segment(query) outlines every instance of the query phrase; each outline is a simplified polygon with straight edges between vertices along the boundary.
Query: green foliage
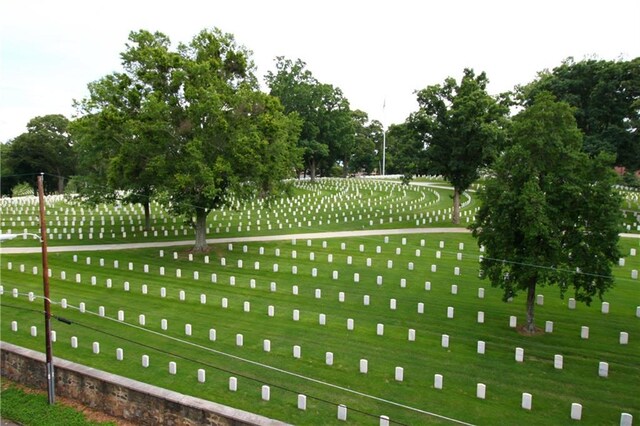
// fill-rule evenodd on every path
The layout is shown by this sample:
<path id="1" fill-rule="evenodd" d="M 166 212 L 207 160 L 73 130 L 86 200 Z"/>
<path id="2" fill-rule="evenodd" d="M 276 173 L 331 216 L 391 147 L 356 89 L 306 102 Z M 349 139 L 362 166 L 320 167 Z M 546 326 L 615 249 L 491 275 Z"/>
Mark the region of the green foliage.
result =
<path id="1" fill-rule="evenodd" d="M 309 171 L 312 180 L 314 180 L 318 170 L 326 175 L 337 161 L 343 162 L 344 168 L 343 175 L 347 172 L 348 166 L 355 149 L 354 129 L 348 101 L 340 89 L 328 84 L 320 83 L 306 67 L 305 63 L 299 59 L 295 62 L 280 56 L 276 60 L 276 74 L 270 71 L 265 78 L 270 89 L 270 94 L 279 98 L 287 113 L 296 113 L 302 122 L 298 143 L 303 153 L 305 169 Z"/>
<path id="2" fill-rule="evenodd" d="M 583 149 L 592 156 L 602 152 L 613 153 L 616 157 L 616 164 L 632 170 L 640 170 L 640 134 L 637 130 L 640 123 L 640 57 L 627 61 L 609 61 L 593 59 L 587 59 L 577 62 L 569 58 L 559 66 L 548 72 L 541 73 L 535 81 L 519 89 L 521 98 L 525 105 L 531 104 L 537 95 L 543 91 L 548 91 L 554 94 L 558 100 L 564 101 L 574 107 L 574 114 L 578 127 L 585 135 Z"/>
<path id="3" fill-rule="evenodd" d="M 17 422 L 25 426 L 81 426 L 114 425 L 110 423 L 95 422 L 87 420 L 83 414 L 69 407 L 63 405 L 59 402 L 52 406 L 48 404 L 48 399 L 46 395 L 41 393 L 28 393 L 14 386 L 10 386 L 0 392 L 0 417 Z"/>
<path id="4" fill-rule="evenodd" d="M 25 182 L 24 182 L 14 186 L 11 190 L 11 194 L 13 197 L 28 196 L 33 196 L 34 194 L 34 188 L 29 184 Z"/>
<path id="5" fill-rule="evenodd" d="M 77 105 L 84 114 L 76 126 L 80 148 L 88 162 L 89 188 L 102 185 L 101 197 L 117 189 L 124 190 L 130 201 L 144 202 L 148 206 L 149 199 L 160 190 L 173 212 L 195 218 L 196 250 L 206 250 L 206 217 L 211 210 L 228 204 L 233 197 L 269 196 L 281 189 L 283 179 L 291 177 L 298 162 L 299 153 L 295 148 L 295 140 L 300 128 L 296 115 L 286 115 L 277 99 L 259 92 L 249 51 L 236 43 L 232 35 L 214 29 L 201 31 L 189 44 L 180 44 L 176 50 L 171 50 L 170 40 L 164 34 L 141 31 L 131 33 L 126 51 L 121 54 L 125 73 L 115 73 L 89 85 L 91 96 Z"/>
<path id="6" fill-rule="evenodd" d="M 30 182 L 35 189 L 35 174 L 46 173 L 54 178 L 44 180 L 45 191 L 49 193 L 53 192 L 64 193 L 65 180 L 75 173 L 76 165 L 75 155 L 72 146 L 72 140 L 68 132 L 69 120 L 62 115 L 55 114 L 32 118 L 27 125 L 27 131 L 9 142 L 9 147 L 3 150 L 2 166 L 9 168 L 8 173 L 3 171 L 3 175 L 8 174 L 20 175 L 16 180 L 22 182 Z"/>
<path id="7" fill-rule="evenodd" d="M 505 137 L 504 130 L 507 111 L 507 104 L 499 102 L 486 92 L 488 80 L 484 73 L 476 76 L 472 69 L 465 69 L 460 85 L 452 78 L 447 78 L 443 85 L 429 86 L 418 93 L 419 110 L 414 117 L 421 135 L 421 141 L 427 145 L 426 156 L 430 173 L 442 176 L 454 186 L 454 211 L 453 222 L 458 223 L 459 195 L 479 178 L 479 170 L 493 161 L 504 145 Z"/>
<path id="8" fill-rule="evenodd" d="M 418 128 L 417 114 L 413 113 L 403 124 L 395 124 L 390 126 L 387 135 L 387 140 L 386 173 L 398 173 L 408 176 L 428 173 L 425 144 Z"/>
<path id="9" fill-rule="evenodd" d="M 611 166 L 611 158 L 601 156 L 591 159 L 582 151 L 582 136 L 568 104 L 555 101 L 549 93 L 542 93 L 536 102 L 515 117 L 511 136 L 513 143 L 495 163 L 493 176 L 488 179 L 479 195 L 482 204 L 472 228 L 478 243 L 487 249 L 481 264 L 483 276 L 504 290 L 503 297 L 506 301 L 522 290 L 528 292 L 529 328 L 533 332 L 533 307 L 536 285 L 558 285 L 562 294 L 571 289 L 575 298 L 588 304 L 596 297 L 601 297 L 613 284 L 611 266 L 621 257 L 617 246 L 621 220 L 620 207 L 622 201 L 612 187 L 617 180 Z"/>
<path id="10" fill-rule="evenodd" d="M 383 138 L 383 126 L 379 121 L 375 120 L 369 121 L 368 115 L 364 111 L 357 110 L 352 112 L 352 117 L 355 136 L 354 137 L 354 149 L 350 160 L 348 163 L 348 168 L 350 172 L 355 173 L 363 172 L 369 174 L 378 168 L 378 162 L 382 160 Z"/>

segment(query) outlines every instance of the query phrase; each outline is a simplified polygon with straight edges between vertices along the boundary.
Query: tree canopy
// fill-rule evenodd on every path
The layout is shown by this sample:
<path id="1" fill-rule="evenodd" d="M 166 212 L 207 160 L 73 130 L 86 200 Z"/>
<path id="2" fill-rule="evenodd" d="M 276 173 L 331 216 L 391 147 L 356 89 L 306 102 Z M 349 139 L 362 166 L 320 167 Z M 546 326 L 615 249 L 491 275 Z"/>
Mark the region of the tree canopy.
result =
<path id="1" fill-rule="evenodd" d="M 548 91 L 552 93 L 559 99 L 574 107 L 574 114 L 578 127 L 585 134 L 583 150 L 593 155 L 603 152 L 609 152 L 616 155 L 616 165 L 625 167 L 632 171 L 640 169 L 640 96 L 640 57 L 629 61 L 609 61 L 593 59 L 587 59 L 577 62 L 570 58 L 551 71 L 541 72 L 536 80 L 518 89 L 525 105 L 530 104 L 539 92 Z"/>
<path id="2" fill-rule="evenodd" d="M 534 303 L 537 286 L 558 285 L 562 295 L 571 289 L 575 298 L 589 304 L 595 296 L 601 297 L 613 284 L 611 265 L 619 259 L 618 234 L 621 221 L 620 198 L 613 188 L 616 178 L 612 165 L 612 158 L 604 153 L 592 158 L 582 151 L 583 136 L 576 123 L 572 109 L 566 102 L 556 102 L 551 94 L 542 92 L 532 104 L 515 117 L 511 133 L 512 143 L 497 160 L 483 190 L 478 193 L 481 206 L 471 227 L 478 243 L 486 249 L 481 262 L 481 274 L 495 286 L 502 287 L 505 301 L 523 290 L 527 295 L 527 331 L 534 332 Z"/>
<path id="3" fill-rule="evenodd" d="M 302 124 L 298 145 L 303 151 L 305 170 L 309 171 L 311 180 L 315 179 L 318 168 L 326 175 L 339 160 L 343 163 L 345 173 L 352 155 L 355 151 L 354 129 L 348 100 L 344 96 L 341 90 L 329 84 L 320 83 L 306 67 L 305 63 L 299 59 L 295 61 L 279 56 L 276 60 L 276 73 L 269 71 L 265 78 L 270 89 L 270 94 L 279 98 L 285 109 L 285 113 L 296 113 L 301 120 Z"/>
<path id="4" fill-rule="evenodd" d="M 69 120 L 61 114 L 52 114 L 33 118 L 27 123 L 27 132 L 22 134 L 10 141 L 4 155 L 3 163 L 13 175 L 20 175 L 13 183 L 27 182 L 35 188 L 35 174 L 45 173 L 55 177 L 53 180 L 45 179 L 45 191 L 63 193 L 66 180 L 75 173 L 76 164 L 72 140 L 68 132 Z"/>
<path id="5" fill-rule="evenodd" d="M 508 112 L 506 104 L 499 102 L 487 93 L 486 88 L 488 80 L 484 72 L 476 76 L 473 70 L 466 69 L 459 85 L 453 78 L 447 78 L 443 85 L 432 85 L 418 92 L 419 111 L 414 115 L 422 138 L 427 147 L 426 155 L 427 167 L 431 173 L 441 175 L 453 185 L 454 190 L 452 223 L 459 223 L 460 194 L 479 178 L 479 170 L 491 163 L 498 153 L 504 142 L 504 121 Z"/>
<path id="6" fill-rule="evenodd" d="M 195 250 L 206 250 L 206 217 L 211 210 L 231 203 L 238 198 L 271 195 L 281 188 L 283 179 L 291 176 L 298 163 L 298 151 L 294 148 L 300 124 L 294 115 L 286 115 L 278 100 L 259 91 L 249 51 L 236 43 L 232 35 L 214 29 L 201 31 L 187 44 L 179 44 L 176 50 L 172 50 L 169 38 L 162 33 L 143 31 L 131 33 L 126 49 L 121 55 L 124 71 L 107 76 L 89 86 L 91 96 L 78 104 L 83 115 L 76 130 L 88 158 L 101 158 L 107 162 L 106 171 L 96 167 L 95 174 L 106 173 L 113 187 L 133 192 L 160 191 L 163 199 L 172 210 L 193 219 L 196 236 Z"/>

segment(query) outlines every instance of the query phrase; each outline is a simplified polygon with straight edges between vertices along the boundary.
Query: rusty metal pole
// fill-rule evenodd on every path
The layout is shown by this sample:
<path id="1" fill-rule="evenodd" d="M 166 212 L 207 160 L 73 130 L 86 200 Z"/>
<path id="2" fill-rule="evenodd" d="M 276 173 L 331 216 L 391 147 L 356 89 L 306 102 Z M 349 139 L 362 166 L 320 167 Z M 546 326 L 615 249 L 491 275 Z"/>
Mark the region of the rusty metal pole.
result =
<path id="1" fill-rule="evenodd" d="M 47 381 L 48 401 L 51 406 L 55 403 L 55 383 L 52 351 L 51 332 L 51 313 L 48 270 L 47 237 L 43 182 L 43 173 L 37 179 L 39 199 L 41 237 L 42 255 L 42 269 L 44 297 L 45 333 L 46 357 L 46 371 Z"/>

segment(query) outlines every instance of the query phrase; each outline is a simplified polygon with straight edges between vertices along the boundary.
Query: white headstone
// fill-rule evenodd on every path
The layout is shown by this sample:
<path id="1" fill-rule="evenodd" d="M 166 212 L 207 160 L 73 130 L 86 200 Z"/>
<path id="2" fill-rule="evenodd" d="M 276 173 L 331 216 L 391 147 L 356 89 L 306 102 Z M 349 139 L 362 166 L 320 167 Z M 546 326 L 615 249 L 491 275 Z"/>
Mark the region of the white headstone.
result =
<path id="1" fill-rule="evenodd" d="M 351 331 L 354 330 L 354 320 L 352 318 L 348 318 L 347 321 L 347 330 Z"/>
<path id="2" fill-rule="evenodd" d="M 423 302 L 419 302 L 417 306 L 417 311 L 419 314 L 423 314 L 424 312 L 424 306 L 425 306 Z"/>
<path id="3" fill-rule="evenodd" d="M 529 393 L 522 393 L 522 400 L 521 405 L 523 409 L 530 410 L 532 409 L 532 395 Z"/>
<path id="4" fill-rule="evenodd" d="M 370 296 L 368 295 L 364 295 L 363 298 L 363 305 L 365 306 L 369 306 L 370 302 Z"/>
<path id="5" fill-rule="evenodd" d="M 379 337 L 380 336 L 384 335 L 384 324 L 378 323 L 376 329 L 376 333 Z"/>
<path id="6" fill-rule="evenodd" d="M 448 348 L 449 346 L 449 335 L 443 334 L 441 337 L 441 346 L 445 348 Z"/>
<path id="7" fill-rule="evenodd" d="M 517 347 L 515 350 L 515 360 L 518 362 L 523 362 L 524 360 L 524 349 L 522 348 Z"/>
<path id="8" fill-rule="evenodd" d="M 301 356 L 301 347 L 298 345 L 294 345 L 293 348 L 293 357 L 296 358 L 300 358 Z"/>
<path id="9" fill-rule="evenodd" d="M 546 321 L 545 324 L 545 332 L 550 333 L 554 332 L 553 331 L 553 322 L 551 321 Z"/>
<path id="10" fill-rule="evenodd" d="M 443 387 L 443 376 L 440 374 L 435 374 L 434 377 L 434 388 L 437 389 L 442 389 Z"/>
<path id="11" fill-rule="evenodd" d="M 268 401 L 270 400 L 270 387 L 267 385 L 263 385 L 261 389 L 261 396 L 263 400 Z"/>
<path id="12" fill-rule="evenodd" d="M 405 370 L 401 367 L 396 367 L 395 370 L 395 380 L 398 381 L 403 381 L 404 371 Z"/>
<path id="13" fill-rule="evenodd" d="M 569 298 L 568 303 L 568 308 L 571 309 L 575 309 L 576 307 L 576 302 L 574 298 Z"/>
<path id="14" fill-rule="evenodd" d="M 359 362 L 359 371 L 364 374 L 368 373 L 368 360 L 365 359 L 361 359 Z"/>
<path id="15" fill-rule="evenodd" d="M 239 333 L 237 334 L 236 335 L 236 346 L 240 346 L 239 347 L 243 346 L 243 335 Z"/>
<path id="16" fill-rule="evenodd" d="M 100 346 L 99 342 L 93 342 L 92 347 L 92 352 L 95 354 L 99 354 L 100 352 Z"/>
<path id="17" fill-rule="evenodd" d="M 632 426 L 633 422 L 633 416 L 629 413 L 621 413 L 620 424 L 620 426 Z"/>
<path id="18" fill-rule="evenodd" d="M 621 345 L 625 345 L 628 344 L 629 336 L 627 332 L 620 332 L 619 337 L 619 342 Z"/>
<path id="19" fill-rule="evenodd" d="M 599 362 L 598 373 L 600 377 L 608 377 L 609 364 L 606 362 Z"/>
<path id="20" fill-rule="evenodd" d="M 558 354 L 557 354 L 555 355 L 554 356 L 554 368 L 557 369 L 563 369 L 563 356 Z"/>
<path id="21" fill-rule="evenodd" d="M 478 341 L 477 344 L 477 353 L 480 354 L 485 354 L 485 347 L 486 345 L 484 341 Z"/>
<path id="22" fill-rule="evenodd" d="M 341 404 L 338 407 L 338 411 L 337 416 L 338 420 L 345 421 L 347 420 L 347 408 L 345 405 Z"/>
<path id="23" fill-rule="evenodd" d="M 229 390 L 234 392 L 237 391 L 237 378 L 233 377 L 230 377 L 229 380 Z"/>
<path id="24" fill-rule="evenodd" d="M 582 412 L 582 405 L 578 403 L 572 403 L 571 406 L 571 419 L 574 420 L 581 420 Z"/>
<path id="25" fill-rule="evenodd" d="M 454 307 L 448 307 L 447 310 L 447 318 L 452 319 L 450 318 L 454 318 Z"/>
<path id="26" fill-rule="evenodd" d="M 601 312 L 604 314 L 608 314 L 609 312 L 609 303 L 607 302 L 602 302 L 601 308 Z"/>
<path id="27" fill-rule="evenodd" d="M 478 311 L 477 314 L 477 323 L 481 323 L 480 324 L 484 323 L 484 316 L 485 316 L 483 311 Z"/>
<path id="28" fill-rule="evenodd" d="M 415 329 L 409 329 L 408 332 L 408 340 L 411 341 L 415 341 L 416 337 L 416 333 Z"/>
<path id="29" fill-rule="evenodd" d="M 589 327 L 587 326 L 582 326 L 581 329 L 581 338 L 584 339 L 588 339 L 589 337 Z"/>
<path id="30" fill-rule="evenodd" d="M 480 383 L 477 384 L 476 397 L 480 399 L 485 399 L 486 395 L 486 386 L 487 385 Z"/>
<path id="31" fill-rule="evenodd" d="M 334 354 L 331 352 L 326 352 L 325 357 L 325 363 L 330 366 L 333 365 L 334 359 Z"/>
<path id="32" fill-rule="evenodd" d="M 510 316 L 509 323 L 509 327 L 512 328 L 516 328 L 517 326 L 517 317 L 515 316 Z"/>
<path id="33" fill-rule="evenodd" d="M 307 400 L 306 396 L 302 394 L 299 394 L 298 396 L 297 403 L 298 409 L 302 410 L 306 410 Z"/>

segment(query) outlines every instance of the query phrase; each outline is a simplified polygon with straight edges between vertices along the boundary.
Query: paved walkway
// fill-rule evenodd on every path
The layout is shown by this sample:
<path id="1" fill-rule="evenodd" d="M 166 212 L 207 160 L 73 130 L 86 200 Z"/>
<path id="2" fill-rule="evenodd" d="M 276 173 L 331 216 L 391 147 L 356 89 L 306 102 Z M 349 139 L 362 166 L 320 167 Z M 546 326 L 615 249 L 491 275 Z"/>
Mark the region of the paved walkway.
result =
<path id="1" fill-rule="evenodd" d="M 275 235 L 228 237 L 207 239 L 207 244 L 218 244 L 265 241 L 277 241 L 297 239 L 343 238 L 382 235 L 415 234 L 450 233 L 469 233 L 469 229 L 452 227 L 426 228 L 389 229 L 342 231 Z M 65 252 L 102 251 L 150 248 L 156 248 L 180 246 L 189 246 L 194 244 L 194 240 L 148 242 L 138 243 L 106 244 L 63 246 L 48 246 L 48 253 Z M 21 254 L 40 253 L 42 248 L 38 247 L 0 247 L 0 254 Z"/>
<path id="2" fill-rule="evenodd" d="M 385 229 L 344 231 L 273 235 L 229 237 L 207 239 L 207 244 L 218 244 L 269 241 L 279 241 L 296 239 L 300 240 L 309 239 L 332 238 L 340 238 L 385 235 L 452 233 L 471 233 L 467 228 L 455 227 L 432 227 L 426 228 Z M 188 246 L 194 245 L 194 239 L 190 240 L 149 242 L 137 243 L 107 244 L 62 246 L 48 246 L 48 253 L 67 252 L 108 251 L 118 250 Z M 28 254 L 41 252 L 41 247 L 0 247 L 0 254 Z M 619 237 L 640 239 L 640 234 L 628 233 L 621 233 Z"/>

